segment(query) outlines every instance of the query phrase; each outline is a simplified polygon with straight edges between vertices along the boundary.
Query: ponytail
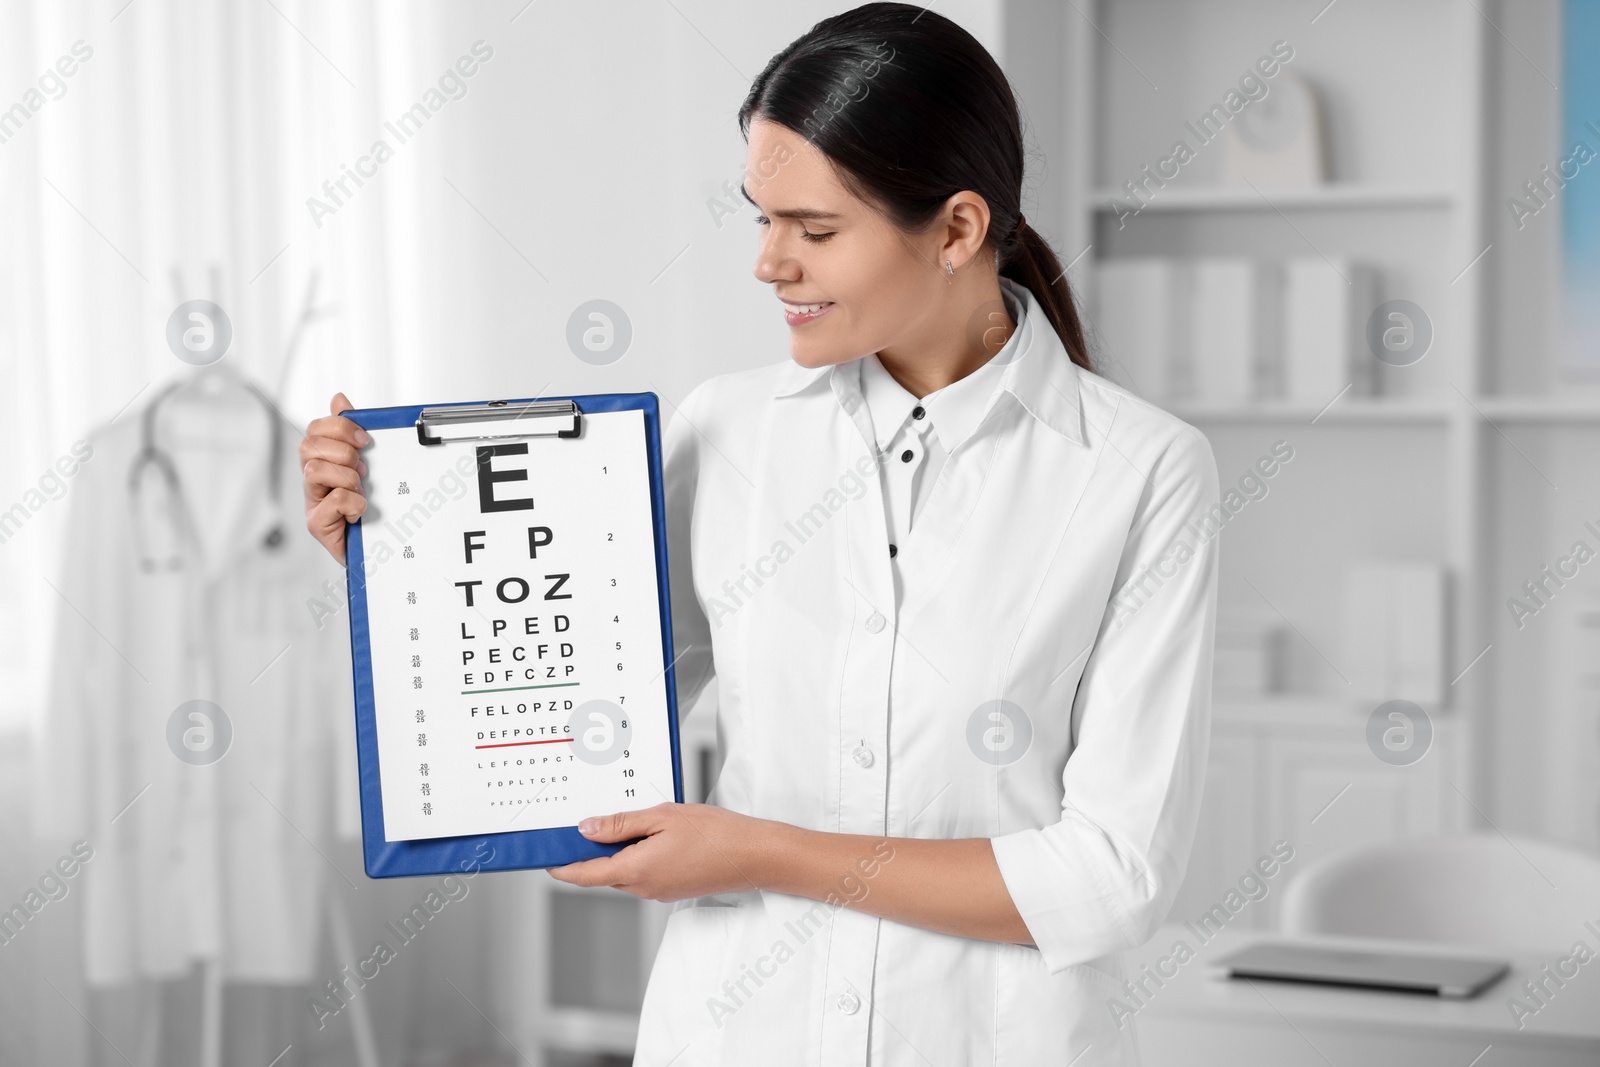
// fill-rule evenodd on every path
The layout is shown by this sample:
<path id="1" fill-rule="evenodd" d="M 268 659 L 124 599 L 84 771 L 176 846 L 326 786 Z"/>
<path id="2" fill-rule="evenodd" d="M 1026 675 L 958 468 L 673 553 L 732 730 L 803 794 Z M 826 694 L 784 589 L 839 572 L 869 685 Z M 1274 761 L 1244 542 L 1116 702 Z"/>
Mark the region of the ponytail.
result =
<path id="1" fill-rule="evenodd" d="M 1000 275 L 1028 288 L 1044 312 L 1073 362 L 1086 370 L 1094 370 L 1087 346 L 1074 294 L 1067 280 L 1065 271 L 1047 240 L 1023 220 L 1021 227 L 1001 249 Z"/>

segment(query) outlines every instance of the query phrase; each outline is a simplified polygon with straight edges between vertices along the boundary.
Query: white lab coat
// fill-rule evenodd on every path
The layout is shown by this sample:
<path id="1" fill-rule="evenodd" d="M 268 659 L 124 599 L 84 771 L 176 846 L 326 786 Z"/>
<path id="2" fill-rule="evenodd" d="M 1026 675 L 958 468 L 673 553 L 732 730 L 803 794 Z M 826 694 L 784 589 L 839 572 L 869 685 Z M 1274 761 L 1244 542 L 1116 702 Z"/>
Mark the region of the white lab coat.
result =
<path id="1" fill-rule="evenodd" d="M 1201 797 L 1208 742 L 1218 540 L 1205 534 L 1220 492 L 1209 442 L 1192 426 L 1073 364 L 1029 291 L 1003 278 L 1026 312 L 989 415 L 951 450 L 927 501 L 891 560 L 869 416 L 854 367 L 807 369 L 789 361 L 711 378 L 688 395 L 664 436 L 672 608 L 680 706 L 715 680 L 721 769 L 712 801 L 735 811 L 826 832 L 924 838 L 990 838 L 1005 882 L 1038 947 L 956 937 L 791 895 L 760 891 L 681 901 L 672 909 L 645 996 L 635 1062 L 640 1067 L 765 1063 L 1036 1066 L 1138 1063 L 1132 1028 L 1119 1027 L 1108 1002 L 1124 997 L 1121 951 L 1147 941 L 1168 911 L 1186 867 Z M 871 894 L 871 876 L 840 870 L 839 896 Z"/>
<path id="2" fill-rule="evenodd" d="M 265 485 L 265 450 L 229 458 L 227 475 L 246 482 L 238 511 L 221 515 L 208 485 L 183 485 L 190 506 L 231 532 L 226 553 L 202 560 L 164 523 L 165 483 L 151 471 L 143 494 L 152 559 L 180 552 L 183 569 L 144 574 L 133 532 L 129 474 L 140 445 L 142 411 L 131 411 L 88 438 L 94 453 L 73 482 L 61 573 L 51 691 L 38 739 L 36 830 L 63 843 L 82 836 L 95 850 L 79 877 L 85 898 L 85 976 L 93 985 L 182 976 L 194 959 L 216 961 L 223 980 L 302 983 L 313 978 L 327 878 L 338 878 L 324 858 L 334 837 L 359 835 L 347 621 L 341 570 L 303 528 L 296 433 L 286 426 L 280 464 L 283 503 L 274 511 Z M 169 746 L 169 719 L 177 706 L 199 698 L 221 706 L 233 730 L 225 756 L 208 766 L 184 763 Z M 274 523 L 282 523 L 283 545 L 266 551 L 262 540 Z M 309 602 L 325 606 L 320 629 Z"/>

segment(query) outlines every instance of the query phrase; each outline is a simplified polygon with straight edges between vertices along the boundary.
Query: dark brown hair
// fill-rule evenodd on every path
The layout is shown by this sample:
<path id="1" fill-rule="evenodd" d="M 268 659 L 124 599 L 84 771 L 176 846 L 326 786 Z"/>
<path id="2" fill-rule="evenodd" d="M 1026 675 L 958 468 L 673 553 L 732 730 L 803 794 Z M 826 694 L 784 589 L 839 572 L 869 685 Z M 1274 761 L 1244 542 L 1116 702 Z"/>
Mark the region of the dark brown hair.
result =
<path id="1" fill-rule="evenodd" d="M 1076 364 L 1093 371 L 1073 295 L 1061 264 L 1045 238 L 1025 223 L 1018 232 L 1025 153 L 1017 103 L 1008 80 L 987 50 L 965 30 L 947 18 L 910 4 L 875 2 L 822 20 L 774 56 L 754 81 L 737 117 L 747 139 L 751 120 L 758 117 L 795 131 L 830 159 L 847 188 L 864 201 L 878 205 L 892 223 L 907 232 L 924 232 L 953 194 L 968 189 L 983 197 L 992 213 L 988 240 L 999 253 L 999 273 L 1030 290 Z"/>

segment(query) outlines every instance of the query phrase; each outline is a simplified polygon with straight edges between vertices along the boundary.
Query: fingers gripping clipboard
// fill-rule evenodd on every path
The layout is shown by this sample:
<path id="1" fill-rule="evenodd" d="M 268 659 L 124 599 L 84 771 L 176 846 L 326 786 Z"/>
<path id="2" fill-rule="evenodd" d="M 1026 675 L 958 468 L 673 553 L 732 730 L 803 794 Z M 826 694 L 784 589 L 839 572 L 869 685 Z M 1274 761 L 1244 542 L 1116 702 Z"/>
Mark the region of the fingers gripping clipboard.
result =
<path id="1" fill-rule="evenodd" d="M 373 878 L 554 866 L 616 852 L 624 845 L 591 842 L 575 828 L 582 817 L 682 800 L 657 396 L 634 393 L 354 410 L 343 413 L 368 431 L 365 514 L 347 529 L 347 566 L 365 869 Z"/>

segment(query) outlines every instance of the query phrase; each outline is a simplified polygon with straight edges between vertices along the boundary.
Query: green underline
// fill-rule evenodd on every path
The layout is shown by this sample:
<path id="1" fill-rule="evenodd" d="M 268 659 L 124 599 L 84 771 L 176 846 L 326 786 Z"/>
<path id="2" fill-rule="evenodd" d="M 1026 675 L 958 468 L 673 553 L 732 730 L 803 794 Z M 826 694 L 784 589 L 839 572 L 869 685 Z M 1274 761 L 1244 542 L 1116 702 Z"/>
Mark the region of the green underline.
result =
<path id="1" fill-rule="evenodd" d="M 553 683 L 546 685 L 536 685 L 475 690 L 461 691 L 461 695 L 472 695 L 484 693 L 491 693 L 528 690 L 548 688 L 567 687 L 580 685 L 582 683 Z"/>

